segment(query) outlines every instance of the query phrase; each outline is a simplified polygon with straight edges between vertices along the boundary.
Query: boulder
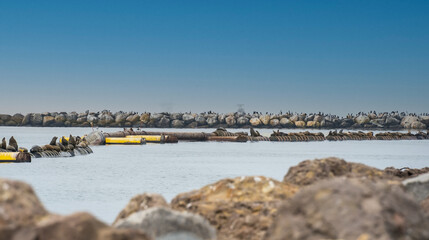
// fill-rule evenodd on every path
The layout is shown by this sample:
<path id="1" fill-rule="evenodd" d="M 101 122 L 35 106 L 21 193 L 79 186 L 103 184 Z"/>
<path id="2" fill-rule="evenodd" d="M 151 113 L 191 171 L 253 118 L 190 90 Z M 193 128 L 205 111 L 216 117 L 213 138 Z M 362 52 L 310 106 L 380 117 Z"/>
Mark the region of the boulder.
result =
<path id="1" fill-rule="evenodd" d="M 0 236 L 1 234 L 1 229 L 5 227 L 27 226 L 35 224 L 35 222 L 39 220 L 48 214 L 40 201 L 31 186 L 23 182 L 4 179 L 0 179 L 0 207 L 1 211 L 0 218 Z"/>
<path id="2" fill-rule="evenodd" d="M 180 120 L 173 120 L 171 126 L 174 128 L 183 128 L 184 126 L 184 121 Z"/>
<path id="3" fill-rule="evenodd" d="M 421 116 L 418 118 L 420 119 L 418 120 L 427 126 L 429 126 L 429 116 Z"/>
<path id="4" fill-rule="evenodd" d="M 31 122 L 33 126 L 41 126 L 43 123 L 43 116 L 41 114 L 37 113 L 33 114 L 32 115 Z"/>
<path id="5" fill-rule="evenodd" d="M 303 121 L 298 121 L 294 122 L 296 127 L 301 128 L 305 128 L 306 127 L 306 123 Z"/>
<path id="6" fill-rule="evenodd" d="M 39 224 L 37 227 L 30 230 L 19 232 L 15 235 L 15 239 L 48 240 L 56 239 L 67 240 L 87 239 L 88 240 L 147 240 L 151 239 L 143 232 L 139 230 L 123 230 L 111 228 L 88 213 L 77 213 L 63 217 L 60 216 L 49 219 Z"/>
<path id="7" fill-rule="evenodd" d="M 429 216 L 429 197 L 427 197 L 427 198 L 420 202 L 420 205 L 425 213 L 426 213 L 427 216 Z"/>
<path id="8" fill-rule="evenodd" d="M 72 112 L 66 115 L 66 121 L 68 121 L 72 123 L 77 121 L 78 115 L 76 112 Z"/>
<path id="9" fill-rule="evenodd" d="M 174 120 L 182 120 L 182 118 L 183 114 L 181 113 L 172 113 L 170 116 L 171 119 Z"/>
<path id="10" fill-rule="evenodd" d="M 385 121 L 385 125 L 389 126 L 393 126 L 401 124 L 400 123 L 400 122 L 397 118 L 388 116 Z"/>
<path id="11" fill-rule="evenodd" d="M 112 123 L 116 121 L 115 120 L 110 114 L 104 114 L 100 115 L 99 119 L 99 123 L 103 125 L 107 125 Z"/>
<path id="12" fill-rule="evenodd" d="M 172 208 L 183 211 L 188 211 L 199 214 L 209 220 L 211 224 L 217 228 L 219 240 L 226 239 L 230 240 L 247 239 L 251 240 L 256 239 L 261 239 L 270 224 L 280 202 L 292 196 L 298 191 L 298 187 L 292 184 L 283 183 L 270 178 L 259 176 L 254 177 L 239 177 L 232 179 L 224 179 L 212 184 L 206 186 L 198 190 L 180 194 L 173 199 L 171 203 Z"/>
<path id="13" fill-rule="evenodd" d="M 242 116 L 237 119 L 237 124 L 241 126 L 246 125 L 249 123 L 249 119 L 246 117 Z"/>
<path id="14" fill-rule="evenodd" d="M 416 122 L 412 122 L 410 127 L 413 129 L 426 129 L 427 127 L 426 125 L 418 121 L 414 121 Z"/>
<path id="15" fill-rule="evenodd" d="M 140 121 L 144 123 L 145 124 L 149 123 L 150 119 L 150 113 L 143 113 L 142 115 L 141 113 L 140 120 Z"/>
<path id="16" fill-rule="evenodd" d="M 254 127 L 258 127 L 257 126 L 261 125 L 261 122 L 259 118 L 253 117 L 255 118 L 251 118 L 250 120 L 250 124 Z"/>
<path id="17" fill-rule="evenodd" d="M 156 125 L 158 126 L 156 127 L 168 128 L 170 125 L 170 119 L 165 116 L 162 116 L 159 120 Z"/>
<path id="18" fill-rule="evenodd" d="M 218 121 L 220 124 L 224 124 L 225 122 L 225 118 L 226 120 L 227 115 L 223 114 L 219 114 L 218 117 Z"/>
<path id="19" fill-rule="evenodd" d="M 154 122 L 158 121 L 163 117 L 165 116 L 161 113 L 155 113 L 150 115 L 150 119 L 154 121 Z"/>
<path id="20" fill-rule="evenodd" d="M 280 121 L 280 125 L 284 127 L 292 127 L 294 125 L 293 122 L 288 119 L 289 118 L 283 117 L 285 118 L 281 118 Z"/>
<path id="21" fill-rule="evenodd" d="M 24 118 L 24 115 L 23 115 L 19 113 L 15 114 L 14 114 L 11 119 L 13 121 L 20 124 L 20 122 L 21 124 Z"/>
<path id="22" fill-rule="evenodd" d="M 429 173 L 425 173 L 413 178 L 405 179 L 402 183 L 406 191 L 414 195 L 416 199 L 420 202 L 429 197 Z"/>
<path id="23" fill-rule="evenodd" d="M 414 116 L 407 116 L 403 117 L 400 125 L 404 128 L 411 129 L 409 128 L 413 128 L 411 126 L 414 122 L 418 122 L 418 118 Z"/>
<path id="24" fill-rule="evenodd" d="M 269 116 L 271 115 L 263 115 L 259 117 L 260 120 L 263 125 L 269 125 L 271 117 Z"/>
<path id="25" fill-rule="evenodd" d="M 53 124 L 54 122 L 55 124 L 55 118 L 51 116 L 44 116 L 43 119 L 43 126 L 49 126 Z"/>
<path id="26" fill-rule="evenodd" d="M 277 119 L 271 119 L 270 122 L 269 121 L 271 127 L 278 127 L 280 125 L 280 121 Z"/>
<path id="27" fill-rule="evenodd" d="M 429 220 L 423 213 L 417 202 L 406 194 L 399 185 L 389 184 L 383 181 L 374 182 L 360 179 L 348 179 L 344 176 L 332 179 L 326 180 L 304 188 L 292 198 L 286 201 L 279 211 L 274 223 L 265 237 L 266 240 L 279 240 L 288 239 L 292 240 L 341 239 L 351 239 L 355 240 L 370 239 L 393 239 L 406 240 L 429 239 Z"/>
<path id="28" fill-rule="evenodd" d="M 26 114 L 23 119 L 21 124 L 24 126 L 29 125 L 31 123 L 31 119 L 32 115 L 30 114 Z"/>
<path id="29" fill-rule="evenodd" d="M 123 219 L 127 217 L 132 214 L 141 210 L 145 210 L 149 208 L 156 207 L 168 207 L 168 203 L 166 201 L 162 196 L 158 194 L 149 193 L 145 193 L 133 197 L 126 206 L 118 215 L 115 220 L 114 225 L 118 220 Z"/>
<path id="30" fill-rule="evenodd" d="M 7 114 L 0 114 L 0 120 L 2 120 L 4 122 L 10 121 L 12 118 L 12 116 Z"/>
<path id="31" fill-rule="evenodd" d="M 98 122 L 98 117 L 94 115 L 89 114 L 87 117 L 87 122 L 91 123 L 95 123 Z"/>
<path id="32" fill-rule="evenodd" d="M 195 119 L 195 117 L 191 114 L 183 114 L 182 118 L 186 125 L 187 124 L 188 124 L 194 121 Z"/>
<path id="33" fill-rule="evenodd" d="M 298 115 L 294 115 L 290 117 L 290 121 L 294 122 L 299 121 L 299 116 Z"/>
<path id="34" fill-rule="evenodd" d="M 315 115 L 313 121 L 320 123 L 321 122 L 324 120 L 324 117 L 320 115 Z"/>
<path id="35" fill-rule="evenodd" d="M 358 163 L 347 162 L 339 158 L 332 157 L 328 158 L 303 161 L 296 166 L 290 167 L 282 182 L 290 183 L 303 186 L 312 184 L 321 180 L 341 176 L 376 179 L 388 178 L 392 179 L 395 177 L 384 174 L 384 172 L 378 169 L 374 168 Z"/>
<path id="36" fill-rule="evenodd" d="M 134 213 L 124 219 L 119 220 L 113 225 L 117 228 L 124 229 L 138 229 L 143 231 L 154 239 L 160 239 L 167 236 L 175 240 L 174 235 L 179 235 L 186 234 L 202 240 L 216 240 L 216 231 L 205 219 L 198 215 L 190 213 L 176 211 L 162 207 L 154 207 L 152 208 Z"/>
<path id="37" fill-rule="evenodd" d="M 217 124 L 218 123 L 217 118 L 218 117 L 210 117 L 208 118 L 207 119 L 207 123 L 209 126 L 213 126 Z"/>
<path id="38" fill-rule="evenodd" d="M 82 116 L 84 117 L 78 117 L 76 121 L 77 123 L 82 124 L 87 122 L 87 116 Z"/>
<path id="39" fill-rule="evenodd" d="M 120 123 L 124 123 L 126 121 L 127 115 L 128 114 L 122 113 L 117 113 L 115 117 L 115 123 L 120 124 Z"/>
<path id="40" fill-rule="evenodd" d="M 320 123 L 316 121 L 308 121 L 306 124 L 307 127 L 312 128 L 318 128 L 320 127 Z"/>
<path id="41" fill-rule="evenodd" d="M 200 115 L 198 115 L 195 119 L 195 120 L 198 124 L 199 125 L 204 125 L 206 124 L 206 120 L 204 116 Z"/>
<path id="42" fill-rule="evenodd" d="M 389 175 L 403 179 L 405 179 L 418 176 L 419 175 L 426 173 L 429 173 L 429 167 L 421 168 L 422 169 L 412 168 L 407 168 L 407 167 L 399 169 L 392 167 L 388 167 L 384 169 L 384 173 L 385 175 Z"/>
<path id="43" fill-rule="evenodd" d="M 367 116 L 363 115 L 360 115 L 358 116 L 353 120 L 358 124 L 361 125 L 363 125 L 370 122 L 371 119 Z"/>
<path id="44" fill-rule="evenodd" d="M 225 118 L 225 120 L 226 124 L 231 127 L 232 125 L 233 127 L 236 123 L 236 120 L 234 116 L 231 115 Z"/>
<path id="45" fill-rule="evenodd" d="M 55 122 L 58 123 L 64 123 L 66 120 L 66 116 L 64 114 L 60 114 L 55 117 Z"/>

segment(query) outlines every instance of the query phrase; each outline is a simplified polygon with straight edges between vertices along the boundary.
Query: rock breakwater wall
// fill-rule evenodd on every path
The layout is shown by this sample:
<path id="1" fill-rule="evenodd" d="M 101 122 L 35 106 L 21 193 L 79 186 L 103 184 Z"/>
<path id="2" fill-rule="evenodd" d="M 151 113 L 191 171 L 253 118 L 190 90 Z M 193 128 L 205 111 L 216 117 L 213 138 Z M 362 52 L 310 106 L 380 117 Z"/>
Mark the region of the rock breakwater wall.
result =
<path id="1" fill-rule="evenodd" d="M 246 113 L 238 112 L 225 114 L 209 112 L 201 113 L 150 113 L 124 112 L 120 111 L 115 113 L 105 110 L 100 112 L 91 112 L 87 111 L 83 113 L 71 112 L 57 112 L 31 113 L 24 115 L 19 113 L 12 115 L 4 114 L 0 114 L 0 126 L 26 126 L 49 127 L 141 127 L 168 128 L 215 128 L 219 127 L 240 128 L 246 128 L 250 127 L 259 128 L 315 128 L 332 129 L 339 128 L 362 129 L 429 129 L 429 114 L 413 114 L 393 112 L 376 113 L 376 112 L 352 114 L 343 117 L 335 115 L 319 113 L 281 113 L 277 114 L 267 113 Z"/>

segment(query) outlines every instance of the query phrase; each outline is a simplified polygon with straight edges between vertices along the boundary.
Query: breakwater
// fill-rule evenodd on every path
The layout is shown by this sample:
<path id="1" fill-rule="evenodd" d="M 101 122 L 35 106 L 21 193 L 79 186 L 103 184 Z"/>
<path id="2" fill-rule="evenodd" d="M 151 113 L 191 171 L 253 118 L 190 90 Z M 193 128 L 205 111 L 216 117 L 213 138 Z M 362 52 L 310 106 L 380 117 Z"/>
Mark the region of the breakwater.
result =
<path id="1" fill-rule="evenodd" d="M 280 113 L 276 114 L 270 113 L 248 113 L 238 112 L 225 114 L 209 112 L 201 113 L 150 113 L 124 112 L 120 111 L 115 113 L 105 110 L 100 112 L 91 112 L 87 111 L 83 113 L 71 112 L 57 112 L 31 113 L 24 115 L 19 113 L 12 115 L 4 114 L 0 114 L 0 126 L 27 126 L 50 127 L 138 127 L 147 128 L 215 128 L 219 127 L 238 128 L 299 128 L 332 129 L 387 129 L 391 130 L 408 129 L 428 129 L 429 125 L 429 114 L 413 114 L 394 112 L 375 112 L 351 114 L 342 117 L 335 115 L 320 113 Z"/>

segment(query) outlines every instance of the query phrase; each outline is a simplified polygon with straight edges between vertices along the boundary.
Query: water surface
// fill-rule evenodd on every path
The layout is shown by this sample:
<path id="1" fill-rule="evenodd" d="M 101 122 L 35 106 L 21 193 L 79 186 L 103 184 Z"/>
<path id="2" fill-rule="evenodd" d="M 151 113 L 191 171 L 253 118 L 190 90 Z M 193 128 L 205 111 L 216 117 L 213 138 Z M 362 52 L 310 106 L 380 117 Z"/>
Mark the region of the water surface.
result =
<path id="1" fill-rule="evenodd" d="M 140 146 L 116 145 L 93 147 L 94 154 L 69 158 L 35 159 L 29 164 L 0 164 L 0 177 L 22 180 L 32 185 L 43 203 L 50 211 L 67 214 L 77 211 L 88 211 L 110 224 L 132 196 L 145 192 L 161 193 L 168 201 L 180 193 L 200 188 L 223 178 L 250 175 L 262 175 L 281 180 L 291 166 L 298 164 L 302 160 L 335 156 L 342 158 L 348 161 L 358 162 L 382 169 L 389 166 L 419 168 L 429 166 L 429 140 L 415 141 L 406 141 L 366 141 L 320 142 L 258 142 L 236 143 L 210 142 L 180 142 L 176 144 L 149 144 Z M 35 144 L 43 145 L 49 142 L 53 136 L 72 135 L 82 135 L 89 132 L 91 128 L 51 128 L 29 127 L 0 127 L 0 137 L 15 136 L 19 145 L 29 148 Z M 186 129 L 186 131 L 211 132 L 215 129 Z M 259 130 L 263 135 L 268 135 L 273 130 Z M 182 129 L 162 129 L 166 131 L 185 131 Z M 121 129 L 100 129 L 106 131 L 116 131 Z"/>

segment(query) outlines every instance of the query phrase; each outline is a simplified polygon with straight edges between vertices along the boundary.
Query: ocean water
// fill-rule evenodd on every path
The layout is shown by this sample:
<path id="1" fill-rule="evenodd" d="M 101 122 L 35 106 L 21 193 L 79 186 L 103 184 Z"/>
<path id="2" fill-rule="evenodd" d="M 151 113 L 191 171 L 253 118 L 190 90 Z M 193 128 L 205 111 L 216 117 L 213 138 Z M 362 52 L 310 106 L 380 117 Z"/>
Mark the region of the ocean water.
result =
<path id="1" fill-rule="evenodd" d="M 34 159 L 28 164 L 0 164 L 0 177 L 21 180 L 31 184 L 47 209 L 60 214 L 68 214 L 78 211 L 88 211 L 107 223 L 111 223 L 130 198 L 140 193 L 149 192 L 162 194 L 169 201 L 178 194 L 200 188 L 223 178 L 258 175 L 268 176 L 281 181 L 289 168 L 304 160 L 334 156 L 342 158 L 348 161 L 358 162 L 382 169 L 389 166 L 419 168 L 429 166 L 429 140 L 412 141 L 354 141 L 332 142 L 252 142 L 242 143 L 220 142 L 180 142 L 176 144 L 149 144 L 138 146 L 125 145 L 95 146 L 91 155 L 68 158 L 52 158 Z M 49 128 L 27 127 L 0 127 L 0 138 L 14 136 L 20 145 L 28 148 L 36 144 L 41 145 L 49 143 L 53 136 L 83 135 L 90 132 L 91 128 Z M 166 131 L 180 131 L 211 132 L 215 129 L 162 129 Z M 269 135 L 273 130 L 258 130 L 264 135 Z M 99 129 L 105 131 L 116 131 L 121 129 Z M 228 129 L 232 131 L 244 131 L 241 129 Z M 283 130 L 288 133 L 293 130 Z"/>

